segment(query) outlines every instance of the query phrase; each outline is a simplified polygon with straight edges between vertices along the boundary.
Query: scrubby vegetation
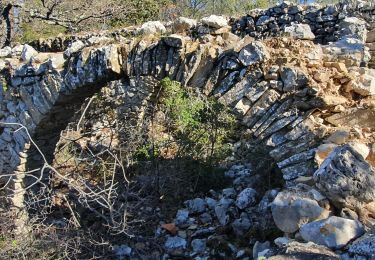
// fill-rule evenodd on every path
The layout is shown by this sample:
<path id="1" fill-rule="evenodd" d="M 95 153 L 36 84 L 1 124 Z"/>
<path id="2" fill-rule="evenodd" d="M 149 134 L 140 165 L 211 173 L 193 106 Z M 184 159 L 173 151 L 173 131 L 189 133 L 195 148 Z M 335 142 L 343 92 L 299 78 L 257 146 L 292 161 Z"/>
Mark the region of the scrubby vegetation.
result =
<path id="1" fill-rule="evenodd" d="M 236 119 L 230 111 L 215 100 L 210 99 L 165 77 L 158 85 L 156 96 L 148 106 L 144 121 L 149 123 L 140 129 L 125 129 L 126 119 L 119 117 L 116 106 L 110 100 L 104 90 L 95 96 L 92 101 L 92 106 L 84 117 L 77 132 L 77 122 L 82 112 L 77 113 L 77 119 L 64 130 L 56 151 L 49 184 L 41 188 L 40 192 L 29 191 L 28 200 L 31 226 L 35 228 L 29 237 L 21 240 L 10 233 L 2 232 L 0 256 L 7 258 L 13 256 L 37 259 L 89 258 L 115 255 L 116 245 L 127 244 L 133 236 L 144 236 L 142 243 L 150 245 L 139 254 L 149 255 L 158 250 L 156 246 L 148 243 L 154 239 L 154 231 L 161 221 L 167 221 L 173 217 L 177 208 L 194 194 L 205 195 L 212 189 L 220 189 L 228 185 L 228 181 L 219 165 L 232 153 L 230 144 L 236 125 Z M 94 147 L 88 140 L 97 134 L 91 129 L 93 121 L 104 122 L 114 130 L 107 135 L 96 137 L 96 142 L 107 145 Z M 131 143 L 126 137 L 129 133 L 121 135 L 122 130 L 131 132 Z M 107 138 L 112 140 L 112 144 L 106 143 Z"/>

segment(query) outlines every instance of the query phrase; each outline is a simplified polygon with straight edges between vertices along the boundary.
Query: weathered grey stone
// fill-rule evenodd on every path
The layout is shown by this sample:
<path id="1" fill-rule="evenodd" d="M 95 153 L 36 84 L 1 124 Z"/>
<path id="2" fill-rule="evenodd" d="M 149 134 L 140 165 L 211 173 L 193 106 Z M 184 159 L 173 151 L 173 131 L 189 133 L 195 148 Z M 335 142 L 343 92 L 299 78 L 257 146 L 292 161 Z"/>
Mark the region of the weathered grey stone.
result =
<path id="1" fill-rule="evenodd" d="M 298 153 L 282 161 L 277 163 L 278 167 L 283 168 L 285 167 L 296 163 L 305 162 L 313 158 L 315 154 L 316 149 L 312 149 L 305 152 L 299 153 Z"/>
<path id="2" fill-rule="evenodd" d="M 246 98 L 242 98 L 235 106 L 234 109 L 239 115 L 244 116 L 249 109 L 251 108 L 251 104 L 252 104 L 250 100 Z"/>
<path id="3" fill-rule="evenodd" d="M 23 47 L 21 54 L 21 59 L 24 61 L 29 61 L 29 60 L 37 55 L 38 55 L 38 53 L 34 48 L 29 45 L 25 44 Z"/>
<path id="4" fill-rule="evenodd" d="M 202 223 L 204 224 L 208 224 L 212 222 L 212 218 L 210 214 L 206 212 L 207 213 L 203 213 L 202 216 L 201 214 L 199 218 Z"/>
<path id="5" fill-rule="evenodd" d="M 300 229 L 300 233 L 304 240 L 309 241 L 335 249 L 341 248 L 345 246 L 352 240 L 364 234 L 364 229 L 361 223 L 357 221 L 333 216 L 326 219 L 316 221 L 303 225 Z"/>
<path id="6" fill-rule="evenodd" d="M 325 196 L 338 207 L 343 207 L 354 208 L 363 207 L 364 204 L 369 203 L 375 200 L 375 172 L 371 167 L 371 166 L 351 145 L 347 144 L 336 148 L 334 150 L 325 160 L 314 174 L 316 185 Z"/>
<path id="7" fill-rule="evenodd" d="M 202 24 L 218 29 L 224 27 L 228 25 L 228 21 L 227 20 L 224 16 L 210 15 L 210 16 L 202 18 L 200 21 Z"/>
<path id="8" fill-rule="evenodd" d="M 250 103 L 254 103 L 268 90 L 269 86 L 268 82 L 264 81 L 262 81 L 258 83 L 249 88 L 247 94 L 246 92 L 246 97 L 252 102 Z"/>
<path id="9" fill-rule="evenodd" d="M 69 57 L 73 54 L 79 51 L 85 47 L 85 44 L 81 41 L 80 40 L 72 42 L 70 46 L 64 51 L 64 55 L 65 57 Z"/>
<path id="10" fill-rule="evenodd" d="M 255 190 L 251 188 L 245 188 L 237 197 L 236 202 L 236 206 L 241 209 L 254 205 L 256 202 L 256 196 L 257 194 Z"/>
<path id="11" fill-rule="evenodd" d="M 337 41 L 326 46 L 322 46 L 323 52 L 326 56 L 332 60 L 342 60 L 348 66 L 355 66 L 353 65 L 359 66 L 362 61 L 364 57 L 364 51 L 365 45 L 361 40 L 348 36 L 344 36 L 341 40 Z"/>
<path id="12" fill-rule="evenodd" d="M 265 25 L 269 23 L 274 20 L 274 18 L 266 15 L 259 17 L 256 23 L 257 26 L 260 26 Z"/>
<path id="13" fill-rule="evenodd" d="M 174 21 L 172 25 L 174 32 L 186 32 L 193 28 L 197 25 L 197 21 L 196 20 L 184 17 L 179 17 Z"/>
<path id="14" fill-rule="evenodd" d="M 17 57 L 21 55 L 22 51 L 24 46 L 22 45 L 16 45 L 16 46 L 12 48 L 12 54 L 11 52 L 12 57 Z"/>
<path id="15" fill-rule="evenodd" d="M 12 51 L 11 47 L 7 46 L 1 49 L 0 50 L 0 58 L 7 58 L 11 57 L 12 53 Z"/>
<path id="16" fill-rule="evenodd" d="M 164 246 L 167 251 L 171 251 L 179 249 L 185 249 L 187 245 L 187 241 L 180 237 L 177 236 L 173 237 L 168 237 L 167 241 L 165 242 Z"/>
<path id="17" fill-rule="evenodd" d="M 268 252 L 270 249 L 270 242 L 268 241 L 262 243 L 258 241 L 257 240 L 253 247 L 253 259 L 259 259 L 258 257 L 264 256 L 265 253 L 262 253 L 267 250 Z"/>
<path id="18" fill-rule="evenodd" d="M 177 48 L 180 48 L 184 46 L 185 41 L 184 37 L 176 34 L 173 34 L 162 38 L 165 43 L 169 46 Z"/>
<path id="19" fill-rule="evenodd" d="M 226 198 L 235 199 L 237 195 L 237 194 L 234 188 L 225 188 L 227 189 L 223 189 L 222 192 L 224 198 Z"/>
<path id="20" fill-rule="evenodd" d="M 218 217 L 219 222 L 221 225 L 225 225 L 229 223 L 229 215 L 226 213 L 228 213 L 228 209 L 233 203 L 234 201 L 235 200 L 222 198 L 219 202 L 215 207 L 215 212 L 217 219 Z"/>
<path id="21" fill-rule="evenodd" d="M 327 138 L 325 142 L 328 143 L 333 143 L 339 145 L 346 143 L 350 135 L 349 131 L 344 129 L 340 130 L 338 130 L 336 131 Z"/>
<path id="22" fill-rule="evenodd" d="M 324 209 L 319 206 L 318 202 L 314 199 L 313 195 L 305 191 L 301 191 L 295 188 L 286 190 L 279 192 L 272 204 L 271 208 L 273 217 L 276 224 L 278 228 L 287 233 L 292 233 L 296 231 L 304 224 L 310 222 L 319 218 L 324 214 Z"/>
<path id="23" fill-rule="evenodd" d="M 296 241 L 292 241 L 287 244 L 283 252 L 277 255 L 267 258 L 270 260 L 288 260 L 292 259 L 305 260 L 311 259 L 322 260 L 337 260 L 341 259 L 340 256 L 330 250 L 327 247 L 315 244 L 311 242 L 307 243 L 301 243 Z"/>
<path id="24" fill-rule="evenodd" d="M 214 199 L 207 197 L 205 200 L 209 209 L 212 209 L 210 210 L 214 209 L 218 202 Z"/>
<path id="25" fill-rule="evenodd" d="M 353 127 L 360 126 L 364 128 L 366 127 L 373 128 L 375 127 L 375 111 L 370 109 L 356 108 L 350 108 L 343 111 L 345 112 L 338 113 L 326 118 L 325 120 L 334 125 L 337 126 Z"/>
<path id="26" fill-rule="evenodd" d="M 305 86 L 308 82 L 308 78 L 300 71 L 298 69 L 286 67 L 281 67 L 280 72 L 281 78 L 284 84 L 283 91 L 287 92 L 291 91 L 295 91 Z"/>
<path id="27" fill-rule="evenodd" d="M 225 78 L 221 81 L 219 86 L 213 91 L 213 94 L 216 96 L 221 96 L 231 88 L 237 80 L 240 75 L 240 72 L 236 71 L 232 72 Z"/>
<path id="28" fill-rule="evenodd" d="M 255 70 L 255 71 L 248 74 L 237 83 L 227 92 L 221 97 L 220 96 L 219 101 L 227 105 L 231 105 L 236 102 L 243 98 L 262 76 L 264 74 L 259 70 Z"/>
<path id="29" fill-rule="evenodd" d="M 193 240 L 192 240 L 191 244 L 193 251 L 193 252 L 198 253 L 203 253 L 206 249 L 206 244 L 207 240 L 205 239 L 195 239 Z"/>
<path id="30" fill-rule="evenodd" d="M 203 213 L 206 209 L 206 207 L 207 205 L 205 200 L 200 198 L 194 198 L 196 199 L 186 201 L 185 204 L 192 213 Z"/>
<path id="31" fill-rule="evenodd" d="M 178 211 L 176 215 L 176 221 L 175 219 L 176 225 L 180 226 L 178 225 L 183 225 L 187 223 L 189 218 L 189 211 L 186 209 L 182 209 L 178 210 Z"/>
<path id="32" fill-rule="evenodd" d="M 241 63 L 245 66 L 250 66 L 264 61 L 265 60 L 269 59 L 269 54 L 267 49 L 265 45 L 259 41 L 255 41 L 247 45 L 240 51 L 239 55 L 239 59 Z"/>
<path id="33" fill-rule="evenodd" d="M 349 252 L 353 254 L 356 254 L 367 257 L 372 260 L 375 256 L 375 227 L 373 227 L 370 231 L 363 236 L 354 241 L 349 247 Z"/>
<path id="34" fill-rule="evenodd" d="M 352 70 L 350 71 L 353 75 L 355 78 L 355 80 L 352 80 L 346 87 L 346 91 L 352 90 L 353 91 L 363 96 L 375 96 L 375 69 L 363 68 L 357 68 L 356 70 Z"/>
<path id="35" fill-rule="evenodd" d="M 263 115 L 267 113 L 268 109 L 273 105 L 280 96 L 280 94 L 276 91 L 272 89 L 268 89 L 262 96 L 251 108 L 247 113 L 244 118 L 243 120 L 243 124 L 247 125 L 248 127 L 252 127 Z"/>
<path id="36" fill-rule="evenodd" d="M 338 24 L 339 30 L 339 36 L 341 37 L 345 36 L 349 36 L 360 39 L 363 42 L 367 41 L 366 40 L 367 34 L 366 23 L 365 21 L 359 18 L 355 17 L 346 17 Z"/>
<path id="37" fill-rule="evenodd" d="M 245 234 L 249 230 L 252 225 L 252 224 L 246 213 L 242 213 L 239 219 L 234 220 L 232 224 L 231 225 L 235 234 L 238 236 L 241 236 Z"/>
<path id="38" fill-rule="evenodd" d="M 166 29 L 164 25 L 159 21 L 151 21 L 144 23 L 139 30 L 140 33 L 143 34 L 147 35 L 150 34 L 158 34 L 156 33 L 162 34 L 166 32 Z"/>
<path id="39" fill-rule="evenodd" d="M 309 25 L 307 24 L 295 24 L 285 27 L 284 31 L 289 34 L 292 38 L 299 39 L 307 40 L 311 40 L 315 39 L 315 35 L 313 34 Z"/>

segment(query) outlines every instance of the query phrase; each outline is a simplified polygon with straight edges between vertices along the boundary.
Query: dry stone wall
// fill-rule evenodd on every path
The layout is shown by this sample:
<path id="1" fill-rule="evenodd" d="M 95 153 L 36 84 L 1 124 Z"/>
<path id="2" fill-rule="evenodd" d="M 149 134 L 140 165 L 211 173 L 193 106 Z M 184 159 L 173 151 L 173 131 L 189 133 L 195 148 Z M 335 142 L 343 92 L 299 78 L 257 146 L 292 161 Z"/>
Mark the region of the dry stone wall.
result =
<path id="1" fill-rule="evenodd" d="M 71 104 L 79 104 L 108 84 L 118 91 L 117 80 L 128 82 L 125 93 L 119 95 L 119 100 L 129 100 L 128 104 L 140 104 L 152 94 L 152 88 L 137 88 L 145 85 L 149 86 L 166 77 L 179 81 L 185 86 L 196 88 L 206 95 L 213 96 L 234 110 L 238 117 L 238 122 L 248 129 L 248 136 L 234 147 L 239 150 L 248 143 L 266 146 L 271 150 L 269 156 L 277 162 L 286 184 L 305 203 L 319 204 L 321 199 L 314 196 L 314 192 L 302 185 L 316 185 L 334 206 L 345 208 L 358 215 L 360 220 L 366 220 L 374 212 L 370 205 L 373 201 L 374 166 L 375 72 L 367 66 L 373 64 L 367 46 L 371 51 L 373 31 L 367 33 L 366 22 L 358 18 L 339 17 L 346 12 L 336 6 L 318 10 L 284 5 L 265 11 L 257 11 L 254 31 L 248 21 L 250 16 L 232 22 L 232 30 L 225 17 L 211 16 L 203 19 L 199 22 L 184 18 L 179 19 L 169 26 L 178 34 L 159 36 L 168 31 L 161 22 L 149 22 L 139 28 L 130 29 L 139 37 L 112 37 L 92 35 L 70 39 L 69 45 L 61 38 L 33 43 L 41 53 L 27 45 L 2 50 L 2 83 L 0 90 L 0 172 L 4 175 L 0 183 L 12 185 L 12 206 L 19 209 L 23 208 L 24 185 L 26 172 L 37 165 L 44 166 L 44 158 L 33 153 L 30 134 L 41 147 L 54 147 L 56 141 L 48 135 L 52 133 L 58 133 L 68 124 L 75 108 Z M 293 196 L 278 196 L 276 190 L 265 199 L 268 206 L 259 209 L 258 213 L 269 212 L 273 198 L 272 212 L 286 211 L 284 218 L 293 222 L 295 216 L 288 200 L 294 201 Z M 245 199 L 256 196 L 252 190 L 245 189 L 238 194 L 239 200 L 236 207 L 242 210 L 254 205 Z M 218 209 L 214 209 L 221 225 L 229 224 L 226 211 L 233 203 L 224 199 Z M 289 31 L 288 37 L 271 38 L 261 41 L 251 37 L 260 38 L 271 33 L 274 24 Z M 302 211 L 293 224 L 296 230 L 290 231 L 282 224 L 275 224 L 282 230 L 288 233 L 296 232 L 307 220 Z M 342 178 L 353 181 L 353 191 L 343 192 L 347 187 Z M 47 162 L 53 157 L 53 149 L 43 149 Z M 301 19 L 302 26 L 283 21 L 289 17 L 295 22 Z M 312 241 L 325 244 L 324 239 L 313 237 Z M 354 226 L 360 230 L 356 234 L 363 233 L 362 226 L 356 222 Z M 358 13 L 366 15 L 374 10 L 370 8 Z M 341 223 L 339 219 L 334 218 L 328 222 Z M 358 192 L 359 183 L 366 182 Z M 317 44 L 337 40 L 327 45 Z M 308 222 L 317 220 L 315 214 Z M 132 111 L 131 107 L 124 107 L 125 111 Z M 310 15 L 317 25 L 311 24 Z M 321 214 L 321 205 L 316 207 Z M 293 218 L 288 217 L 288 211 Z"/>

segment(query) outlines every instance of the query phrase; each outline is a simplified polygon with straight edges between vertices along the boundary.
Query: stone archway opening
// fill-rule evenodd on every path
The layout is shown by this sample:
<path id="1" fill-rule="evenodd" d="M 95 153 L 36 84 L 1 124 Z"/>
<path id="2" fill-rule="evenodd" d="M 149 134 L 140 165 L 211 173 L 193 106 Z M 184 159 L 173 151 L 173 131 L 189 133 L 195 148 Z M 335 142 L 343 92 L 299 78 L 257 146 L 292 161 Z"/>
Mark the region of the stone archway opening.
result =
<path id="1" fill-rule="evenodd" d="M 113 103 L 122 103 L 115 116 L 135 117 L 128 122 L 133 127 L 145 122 L 146 110 L 148 101 L 159 95 L 152 87 L 165 77 L 178 82 L 184 87 L 197 88 L 198 92 L 213 97 L 236 113 L 239 125 L 246 129 L 237 142 L 233 146 L 236 156 L 232 162 L 240 159 L 270 174 L 256 174 L 257 170 L 249 165 L 234 165 L 227 173 L 239 178 L 240 182 L 233 182 L 234 188 L 210 195 L 220 201 L 210 212 L 225 234 L 230 221 L 235 219 L 237 227 L 248 226 L 249 220 L 247 213 L 255 211 L 256 218 L 254 223 L 262 227 L 274 227 L 269 208 L 261 205 L 269 205 L 278 192 L 274 187 L 289 187 L 313 183 L 312 175 L 319 165 L 316 161 L 317 152 L 326 136 L 337 128 L 341 117 L 332 117 L 332 113 L 339 113 L 349 104 L 360 104 L 354 93 L 363 93 L 363 89 L 350 90 L 351 78 L 346 64 L 358 66 L 365 59 L 363 51 L 344 45 L 358 40 L 343 41 L 323 48 L 309 41 L 291 39 L 286 37 L 257 41 L 248 37 L 241 39 L 231 34 L 214 31 L 208 28 L 212 34 L 195 38 L 173 35 L 160 38 L 155 36 L 126 40 L 117 44 L 105 43 L 103 47 L 92 46 L 69 50 L 65 56 L 61 53 L 44 63 L 28 64 L 16 70 L 12 76 L 9 90 L 3 103 L 6 108 L 4 122 L 23 124 L 48 156 L 44 162 L 29 148 L 30 142 L 23 132 L 8 126 L 2 128 L 0 135 L 0 170 L 10 173 L 14 192 L 13 204 L 20 213 L 33 198 L 32 194 L 24 200 L 25 194 L 24 185 L 29 178 L 27 171 L 35 167 L 50 166 L 55 150 L 62 151 L 66 144 L 57 139 L 85 98 L 90 97 L 109 83 L 108 91 L 114 91 Z M 47 193 L 47 197 L 64 209 L 63 215 L 67 221 L 52 224 L 64 226 L 72 225 L 78 229 L 87 223 L 81 222 L 87 217 L 100 218 L 105 225 L 91 226 L 92 230 L 100 232 L 111 223 L 114 230 L 128 236 L 126 223 L 129 219 L 138 227 L 150 220 L 137 218 L 140 214 L 149 218 L 160 214 L 160 209 L 147 207 L 144 195 L 153 192 L 154 183 L 134 187 L 145 192 L 139 195 L 131 189 L 122 159 L 127 153 L 111 154 L 104 130 L 113 123 L 106 117 L 107 125 L 95 125 L 96 117 L 82 127 L 88 129 L 101 129 L 94 139 L 102 141 L 97 147 L 98 154 L 92 154 L 91 136 L 76 131 L 79 140 L 74 140 L 78 147 L 73 147 L 73 152 L 86 153 L 85 167 L 90 166 L 93 173 L 98 168 L 92 161 L 100 161 L 102 185 L 98 186 L 86 170 L 71 180 L 69 174 L 57 176 L 66 184 L 47 183 L 63 187 L 54 193 Z M 236 195 L 240 195 L 245 195 L 260 203 L 258 209 L 240 203 L 230 208 Z M 195 214 L 201 213 L 202 198 L 187 201 L 185 206 Z M 76 206 L 69 203 L 71 195 L 89 211 L 74 212 Z M 348 60 L 345 52 L 336 53 L 338 48 L 353 51 L 356 55 Z M 127 207 L 129 201 L 134 202 L 139 208 L 139 212 L 129 211 Z M 324 158 L 336 144 L 328 140 L 330 146 L 321 153 Z M 188 188 L 179 182 L 173 182 L 175 190 Z M 119 196 L 118 186 L 127 189 L 127 196 Z M 100 107 L 93 100 L 92 112 L 100 112 Z M 194 171 L 202 165 L 197 164 L 190 168 L 183 165 L 179 167 Z M 77 192 L 72 194 L 65 193 L 67 185 Z M 51 171 L 51 179 L 45 178 L 47 182 L 60 173 Z M 173 172 L 177 167 L 165 167 L 166 171 Z M 170 225 L 163 227 L 171 232 L 176 232 Z M 121 179 L 110 178 L 114 173 L 119 174 Z M 151 160 L 151 171 L 157 169 Z M 203 202 L 205 209 L 209 207 L 208 202 Z M 257 193 L 256 188 L 267 189 Z M 251 236 L 258 231 L 251 229 Z M 86 137 L 84 144 L 78 142 Z M 108 157 L 110 162 L 102 164 Z M 80 156 L 79 161 L 83 161 L 85 157 Z M 256 222 L 266 216 L 263 222 Z M 215 243 L 222 244 L 218 238 Z M 157 200 L 164 199 L 160 195 Z"/>

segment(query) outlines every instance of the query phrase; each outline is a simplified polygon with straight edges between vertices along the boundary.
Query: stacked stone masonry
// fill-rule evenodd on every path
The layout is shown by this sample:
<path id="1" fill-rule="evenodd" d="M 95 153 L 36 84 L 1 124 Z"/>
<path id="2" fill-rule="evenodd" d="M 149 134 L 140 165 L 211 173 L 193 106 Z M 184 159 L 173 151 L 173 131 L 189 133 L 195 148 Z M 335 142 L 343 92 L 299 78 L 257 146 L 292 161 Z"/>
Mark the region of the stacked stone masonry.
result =
<path id="1" fill-rule="evenodd" d="M 185 18 L 178 19 L 173 23 L 164 25 L 159 22 L 151 22 L 139 28 L 127 28 L 118 32 L 84 35 L 44 40 L 0 51 L 2 76 L 0 92 L 0 173 L 9 175 L 8 179 L 0 180 L 0 184 L 10 182 L 13 186 L 12 206 L 23 208 L 23 184 L 26 171 L 30 170 L 31 161 L 39 161 L 43 166 L 43 158 L 33 156 L 30 135 L 41 145 L 45 144 L 48 134 L 61 131 L 66 125 L 72 114 L 69 104 L 82 102 L 108 84 L 114 86 L 126 81 L 135 93 L 138 85 L 152 84 L 166 77 L 180 82 L 185 86 L 199 89 L 204 94 L 216 97 L 219 101 L 233 109 L 242 125 L 247 128 L 250 136 L 248 141 L 269 147 L 271 158 L 276 161 L 287 187 L 292 188 L 302 183 L 307 184 L 315 183 L 324 195 L 334 203 L 354 211 L 360 206 L 366 207 L 375 200 L 374 189 L 374 172 L 375 86 L 374 53 L 375 35 L 371 23 L 374 18 L 374 8 L 368 6 L 356 8 L 344 5 L 332 6 L 324 8 L 295 6 L 286 3 L 267 10 L 258 10 L 246 17 L 228 20 L 224 17 L 210 16 L 198 22 Z M 331 177 L 330 172 L 345 176 L 355 188 L 359 177 L 366 181 L 361 190 L 354 189 L 345 194 L 341 181 L 336 186 L 329 182 L 337 179 Z M 145 93 L 133 97 L 140 99 L 137 104 L 151 95 L 145 87 Z M 362 226 L 355 225 L 358 232 L 362 232 Z M 267 36 L 283 36 L 261 40 Z M 360 198 L 360 203 L 353 202 L 353 198 Z M 374 212 L 369 209 L 363 218 Z M 245 195 L 249 197 L 253 192 L 248 190 Z M 238 208 L 248 207 L 239 203 Z M 314 237 L 313 242 L 322 241 Z M 356 166 L 350 165 L 355 160 Z"/>

